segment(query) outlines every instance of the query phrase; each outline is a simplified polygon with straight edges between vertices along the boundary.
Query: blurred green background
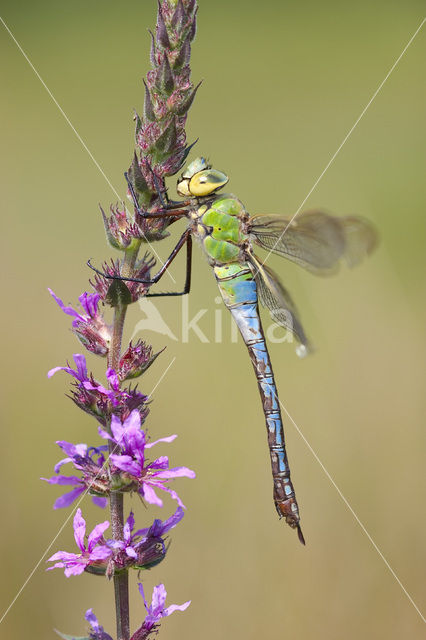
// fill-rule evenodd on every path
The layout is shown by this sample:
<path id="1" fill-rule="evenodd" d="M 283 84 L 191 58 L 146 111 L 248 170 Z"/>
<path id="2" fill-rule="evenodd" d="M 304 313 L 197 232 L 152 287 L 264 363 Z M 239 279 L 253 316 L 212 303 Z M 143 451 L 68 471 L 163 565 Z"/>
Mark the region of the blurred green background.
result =
<path id="1" fill-rule="evenodd" d="M 197 470 L 198 480 L 175 485 L 189 509 L 181 526 L 173 532 L 171 550 L 165 562 L 144 576 L 147 589 L 164 581 L 172 604 L 192 599 L 191 609 L 164 622 L 161 638 L 296 638 L 301 639 L 424 638 L 423 621 L 288 418 L 286 422 L 289 455 L 301 510 L 307 548 L 275 514 L 263 417 L 251 365 L 242 344 L 229 343 L 229 321 L 224 311 L 224 342 L 213 343 L 216 284 L 201 253 L 196 250 L 190 314 L 209 308 L 199 325 L 211 341 L 204 345 L 193 334 L 187 344 L 147 331 L 143 337 L 165 352 L 140 383 L 149 394 L 173 358 L 177 358 L 156 391 L 148 424 L 153 436 L 180 434 L 177 442 L 160 452 Z M 322 281 L 274 257 L 269 261 L 291 291 L 318 352 L 300 362 L 288 344 L 270 346 L 282 402 L 420 609 L 425 610 L 425 392 L 425 179 L 424 77 L 425 35 L 423 28 L 307 202 L 343 215 L 359 213 L 374 221 L 381 235 L 380 249 L 359 268 Z M 46 292 L 47 285 L 70 303 L 87 287 L 87 257 L 98 262 L 114 252 L 106 247 L 97 202 L 107 206 L 117 199 L 3 26 L 1 30 L 2 229 L 2 442 L 1 609 L 5 611 L 70 513 L 51 509 L 59 491 L 38 480 L 51 474 L 60 453 L 53 441 L 97 442 L 96 425 L 64 396 L 70 380 L 61 374 L 48 382 L 45 371 L 81 351 L 65 318 Z M 188 141 L 200 137 L 196 149 L 231 175 L 230 189 L 241 197 L 251 213 L 294 213 L 422 20 L 421 2 L 304 3 L 201 1 L 192 68 L 194 81 L 205 79 L 188 120 Z M 148 27 L 154 27 L 155 1 L 4 2 L 2 16 L 116 189 L 124 196 L 123 171 L 128 167 L 133 145 L 132 107 L 143 108 L 142 78 L 148 69 Z M 114 634 L 112 585 L 89 575 L 66 580 L 61 571 L 46 573 L 43 560 L 0 626 L 1 638 L 54 638 L 53 628 L 84 635 L 83 611 L 92 606 L 107 630 Z M 181 301 L 158 300 L 157 307 L 174 332 L 180 333 Z M 164 511 L 146 510 L 133 498 L 139 526 L 175 507 L 167 501 Z M 48 552 L 75 549 L 69 523 Z M 132 627 L 140 622 L 145 614 L 132 575 Z M 82 506 L 90 528 L 102 515 L 87 499 Z M 128 337 L 142 315 L 136 304 L 129 314 Z M 178 282 L 183 280 L 183 259 L 171 269 Z M 165 257 L 173 243 L 170 238 L 155 247 Z M 103 362 L 90 358 L 97 376 L 102 374 Z"/>

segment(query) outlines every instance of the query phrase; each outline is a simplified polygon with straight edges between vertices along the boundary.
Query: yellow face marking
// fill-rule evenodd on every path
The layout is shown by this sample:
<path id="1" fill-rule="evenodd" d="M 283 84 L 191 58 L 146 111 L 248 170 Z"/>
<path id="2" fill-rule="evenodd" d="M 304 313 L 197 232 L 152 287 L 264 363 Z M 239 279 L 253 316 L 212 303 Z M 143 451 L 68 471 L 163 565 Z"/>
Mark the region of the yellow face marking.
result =
<path id="1" fill-rule="evenodd" d="M 178 180 L 177 189 L 177 193 L 182 196 L 186 196 L 186 197 L 191 195 L 191 193 L 189 189 L 189 179 L 184 179 L 179 181 Z"/>

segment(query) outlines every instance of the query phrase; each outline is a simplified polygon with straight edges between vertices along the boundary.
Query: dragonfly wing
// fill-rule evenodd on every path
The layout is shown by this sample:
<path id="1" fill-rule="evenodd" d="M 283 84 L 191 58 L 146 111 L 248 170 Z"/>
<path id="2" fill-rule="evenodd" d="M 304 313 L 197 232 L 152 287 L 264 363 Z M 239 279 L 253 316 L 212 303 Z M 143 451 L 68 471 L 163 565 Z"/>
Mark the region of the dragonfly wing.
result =
<path id="1" fill-rule="evenodd" d="M 378 241 L 377 233 L 375 229 L 369 221 L 357 216 L 350 216 L 343 218 L 345 235 L 345 249 L 343 257 L 350 268 L 357 265 L 366 257 L 371 254 L 377 245 Z"/>
<path id="2" fill-rule="evenodd" d="M 257 286 L 258 295 L 261 304 L 269 310 L 274 321 L 281 326 L 292 332 L 300 343 L 296 350 L 297 354 L 302 357 L 313 351 L 300 320 L 297 309 L 290 295 L 283 286 L 274 272 L 259 261 L 254 254 L 250 253 L 250 263 Z"/>
<path id="3" fill-rule="evenodd" d="M 318 275 L 329 275 L 338 271 L 341 259 L 345 259 L 351 267 L 361 261 L 364 256 L 371 252 L 376 243 L 376 233 L 371 224 L 361 218 L 355 216 L 342 218 L 336 217 L 321 211 L 309 211 L 300 214 L 294 220 L 279 216 L 255 216 L 249 220 L 249 231 L 252 241 L 267 250 L 287 258 Z"/>

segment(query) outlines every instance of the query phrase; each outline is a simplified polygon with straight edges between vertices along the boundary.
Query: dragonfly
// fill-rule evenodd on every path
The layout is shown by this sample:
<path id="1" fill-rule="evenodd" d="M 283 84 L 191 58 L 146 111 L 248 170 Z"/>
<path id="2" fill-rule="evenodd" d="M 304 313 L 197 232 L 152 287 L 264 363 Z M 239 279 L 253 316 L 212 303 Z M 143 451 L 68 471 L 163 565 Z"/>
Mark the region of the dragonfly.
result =
<path id="1" fill-rule="evenodd" d="M 297 355 L 303 357 L 312 351 L 312 346 L 305 333 L 295 304 L 275 273 L 255 253 L 256 246 L 285 258 L 318 275 L 328 275 L 336 272 L 344 261 L 351 267 L 357 264 L 375 248 L 378 235 L 370 222 L 358 216 L 338 217 L 320 210 L 303 212 L 291 218 L 275 215 L 249 215 L 243 203 L 234 194 L 218 193 L 230 180 L 225 173 L 215 169 L 202 156 L 190 163 L 177 181 L 177 193 L 185 200 L 166 202 L 162 197 L 163 208 L 154 213 L 141 211 L 130 178 L 125 174 L 133 203 L 141 218 L 168 218 L 173 222 L 186 217 L 187 225 L 169 257 L 157 273 L 148 280 L 107 274 L 87 264 L 99 274 L 109 279 L 139 282 L 152 286 L 158 282 L 185 244 L 187 251 L 185 286 L 182 291 L 167 293 L 148 292 L 147 296 L 184 295 L 190 292 L 192 255 L 192 239 L 197 240 L 202 249 L 213 272 L 224 303 L 231 313 L 249 353 L 257 381 L 265 419 L 273 482 L 273 499 L 277 513 L 291 528 L 296 529 L 301 543 L 305 544 L 300 522 L 300 513 L 290 473 L 279 398 L 259 312 L 259 303 L 269 311 L 274 321 L 297 339 Z"/>

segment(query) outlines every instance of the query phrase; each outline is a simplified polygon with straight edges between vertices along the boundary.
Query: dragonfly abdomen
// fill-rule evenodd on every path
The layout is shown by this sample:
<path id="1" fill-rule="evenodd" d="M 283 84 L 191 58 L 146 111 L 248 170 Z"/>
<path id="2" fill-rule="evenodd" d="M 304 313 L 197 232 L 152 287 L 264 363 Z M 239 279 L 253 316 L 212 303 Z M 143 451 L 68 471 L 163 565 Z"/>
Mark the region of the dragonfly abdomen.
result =
<path id="1" fill-rule="evenodd" d="M 244 264 L 233 263 L 228 265 L 214 267 L 215 276 L 224 302 L 231 312 L 249 352 L 257 380 L 263 407 L 266 422 L 274 488 L 273 494 L 275 506 L 279 516 L 284 517 L 287 523 L 293 528 L 297 528 L 300 540 L 304 543 L 303 536 L 299 525 L 300 517 L 294 489 L 290 477 L 290 471 L 286 452 L 283 426 L 276 386 L 258 310 L 257 289 L 256 283 L 249 267 Z"/>

